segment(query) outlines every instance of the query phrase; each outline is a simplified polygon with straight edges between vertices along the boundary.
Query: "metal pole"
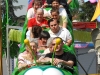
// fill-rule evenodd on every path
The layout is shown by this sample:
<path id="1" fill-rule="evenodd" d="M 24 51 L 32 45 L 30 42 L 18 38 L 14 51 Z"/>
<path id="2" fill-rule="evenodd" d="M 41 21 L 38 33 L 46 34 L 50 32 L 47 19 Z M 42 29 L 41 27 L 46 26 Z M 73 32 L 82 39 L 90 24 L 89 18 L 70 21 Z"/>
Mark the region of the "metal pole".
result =
<path id="1" fill-rule="evenodd" d="M 78 63 L 84 71 L 86 75 L 88 75 L 87 71 L 86 71 L 79 61 L 77 60 Z"/>
<path id="2" fill-rule="evenodd" d="M 87 71 L 86 71 L 79 61 L 78 59 L 78 55 L 81 55 L 89 53 L 87 52 L 79 54 L 77 54 L 76 57 L 77 62 L 81 68 L 82 68 L 86 75 L 88 75 Z M 77 51 L 78 53 L 78 49 L 77 47 Z"/>
<path id="3" fill-rule="evenodd" d="M 2 22 L 1 17 L 1 4 L 0 7 L 0 75 L 3 75 L 2 64 L 2 34 L 1 25 L 2 25 L 1 22 L 2 24 L 1 20 Z M 0 3 L 1 3 L 1 2 L 0 1 Z"/>
<path id="4" fill-rule="evenodd" d="M 7 39 L 6 37 L 7 41 L 7 71 L 8 75 L 12 75 L 10 73 L 10 54 L 9 45 L 8 32 L 8 26 L 10 25 L 7 25 L 6 31 L 6 35 Z"/>
<path id="5" fill-rule="evenodd" d="M 10 61 L 10 52 L 9 47 L 10 49 L 9 45 L 10 41 L 8 38 L 8 33 L 10 28 L 17 29 L 22 29 L 22 27 L 18 26 L 13 26 L 5 25 L 7 26 L 6 29 L 6 35 L 7 39 L 6 37 L 7 41 L 7 74 L 10 75 L 11 75 L 11 74 Z"/>

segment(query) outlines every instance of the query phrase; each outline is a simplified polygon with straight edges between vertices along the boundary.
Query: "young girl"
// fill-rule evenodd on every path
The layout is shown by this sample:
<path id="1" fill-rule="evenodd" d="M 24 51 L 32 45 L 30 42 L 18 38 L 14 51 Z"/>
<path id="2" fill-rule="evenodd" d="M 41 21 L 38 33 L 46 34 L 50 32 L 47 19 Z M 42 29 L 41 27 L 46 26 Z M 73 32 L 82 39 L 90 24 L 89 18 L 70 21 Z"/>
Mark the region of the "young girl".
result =
<path id="1" fill-rule="evenodd" d="M 32 7 L 28 10 L 27 14 L 27 18 L 28 20 L 34 17 L 35 17 L 36 11 L 37 9 L 42 7 L 42 1 L 40 0 L 34 0 L 33 4 L 32 2 Z"/>
<path id="2" fill-rule="evenodd" d="M 59 21 L 59 25 L 60 25 L 64 28 L 68 27 L 67 26 L 67 17 L 65 16 L 60 16 L 59 14 L 59 10 L 54 8 L 52 8 L 51 13 L 51 18 L 56 19 Z"/>
<path id="3" fill-rule="evenodd" d="M 37 15 L 35 15 L 38 8 L 42 8 L 43 3 L 42 2 L 42 1 L 45 2 L 42 0 L 34 0 L 32 4 L 32 7 L 28 10 L 27 14 L 27 18 L 28 20 L 35 17 Z M 43 16 L 46 17 L 48 15 L 46 10 L 44 9 L 43 8 L 44 14 Z"/>
<path id="4" fill-rule="evenodd" d="M 32 7 L 32 2 L 33 4 L 34 0 L 29 1 L 31 0 L 29 0 L 28 10 L 29 9 Z M 46 0 L 39 0 L 42 1 L 43 6 L 46 2 Z"/>

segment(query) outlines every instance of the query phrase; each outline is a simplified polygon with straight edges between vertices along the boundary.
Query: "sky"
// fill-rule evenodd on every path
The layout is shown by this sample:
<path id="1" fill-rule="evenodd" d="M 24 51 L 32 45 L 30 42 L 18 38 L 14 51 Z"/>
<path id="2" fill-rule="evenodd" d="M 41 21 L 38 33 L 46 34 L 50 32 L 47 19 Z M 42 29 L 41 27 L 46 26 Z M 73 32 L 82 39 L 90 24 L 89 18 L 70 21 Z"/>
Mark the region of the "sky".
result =
<path id="1" fill-rule="evenodd" d="M 15 12 L 16 16 L 26 15 L 28 4 L 28 0 L 18 0 L 18 3 L 12 3 L 16 6 L 19 5 L 23 5 L 23 9 L 19 10 L 19 8 L 17 11 L 13 11 Z"/>

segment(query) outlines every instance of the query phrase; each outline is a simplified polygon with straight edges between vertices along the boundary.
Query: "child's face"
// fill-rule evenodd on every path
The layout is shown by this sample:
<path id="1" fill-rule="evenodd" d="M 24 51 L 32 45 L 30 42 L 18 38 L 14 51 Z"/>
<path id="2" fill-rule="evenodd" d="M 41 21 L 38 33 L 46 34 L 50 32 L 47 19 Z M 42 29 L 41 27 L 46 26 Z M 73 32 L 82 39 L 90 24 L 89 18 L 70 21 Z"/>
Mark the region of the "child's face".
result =
<path id="1" fill-rule="evenodd" d="M 42 45 L 46 45 L 47 44 L 47 40 L 49 39 L 45 38 L 42 38 L 41 41 Z"/>
<path id="2" fill-rule="evenodd" d="M 40 3 L 36 2 L 35 2 L 33 6 L 33 7 L 36 11 L 37 9 L 42 7 L 42 5 Z"/>
<path id="3" fill-rule="evenodd" d="M 59 2 L 55 1 L 52 2 L 52 7 L 59 8 Z"/>
<path id="4" fill-rule="evenodd" d="M 52 12 L 51 15 L 52 18 L 59 20 L 59 14 L 56 12 Z"/>

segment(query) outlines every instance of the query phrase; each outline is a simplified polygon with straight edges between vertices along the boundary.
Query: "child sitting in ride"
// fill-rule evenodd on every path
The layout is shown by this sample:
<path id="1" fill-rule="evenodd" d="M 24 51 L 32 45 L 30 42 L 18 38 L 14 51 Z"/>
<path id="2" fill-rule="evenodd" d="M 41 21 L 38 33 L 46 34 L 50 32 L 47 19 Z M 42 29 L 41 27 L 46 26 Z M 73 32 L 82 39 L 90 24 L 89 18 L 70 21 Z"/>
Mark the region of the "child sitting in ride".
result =
<path id="1" fill-rule="evenodd" d="M 32 30 L 28 30 L 26 34 L 26 38 L 30 41 L 33 40 L 37 42 L 38 44 L 38 50 L 44 50 L 46 47 L 47 41 L 49 37 L 50 39 L 50 34 L 46 31 L 42 31 L 42 27 L 41 27 L 37 25 L 36 25 L 32 27 Z"/>
<path id="2" fill-rule="evenodd" d="M 42 31 L 42 27 L 41 27 L 37 25 L 33 26 L 31 31 L 29 30 L 26 34 L 26 38 L 30 40 L 29 41 L 33 40 L 38 43 L 38 51 L 37 49 L 38 53 L 40 50 L 45 50 L 47 47 L 47 41 L 50 37 L 50 34 L 46 31 Z"/>
<path id="3" fill-rule="evenodd" d="M 19 54 L 18 59 L 18 69 L 22 70 L 22 69 L 30 67 L 36 64 L 33 63 L 34 61 L 33 55 L 29 47 L 27 46 L 26 45 L 26 50 L 23 52 Z M 37 47 L 38 49 L 37 43 L 36 43 L 32 40 L 30 43 L 31 49 L 33 50 L 35 58 L 36 57 L 37 59 L 36 51 L 37 53 Z"/>
<path id="4" fill-rule="evenodd" d="M 32 7 L 28 10 L 27 14 L 27 18 L 28 20 L 34 17 L 35 17 L 36 11 L 37 9 L 42 7 L 42 2 L 39 0 L 34 0 L 33 4 L 32 2 Z"/>
<path id="5" fill-rule="evenodd" d="M 62 4 L 66 5 L 71 3 L 73 1 L 71 0 L 59 0 L 60 4 L 60 5 L 64 5 Z M 52 3 L 52 0 L 45 0 L 47 1 L 43 4 L 46 6 L 47 6 Z"/>
<path id="6" fill-rule="evenodd" d="M 42 31 L 40 34 L 38 44 L 38 51 L 43 50 L 45 50 L 47 47 L 47 41 L 50 37 L 50 34 L 46 31 Z"/>
<path id="7" fill-rule="evenodd" d="M 60 0 L 53 0 L 52 3 L 52 7 L 49 11 L 48 9 L 48 18 L 53 18 L 59 20 L 61 26 L 65 28 L 67 28 L 68 21 L 66 20 L 69 19 L 66 12 L 64 8 L 58 7 L 60 6 L 59 1 Z"/>
<path id="8" fill-rule="evenodd" d="M 34 0 L 29 0 L 29 3 L 28 8 L 29 10 L 32 6 L 32 4 L 36 1 Z M 38 0 L 42 2 L 42 7 L 45 7 L 46 1 L 47 0 Z"/>
<path id="9" fill-rule="evenodd" d="M 69 5 L 72 1 L 73 0 L 57 0 L 58 3 L 59 1 L 59 7 L 63 8 L 61 7 L 65 8 L 66 11 L 68 15 L 70 20 L 72 20 L 72 18 L 69 8 L 70 10 Z M 45 4 L 43 5 L 47 6 L 53 3 L 51 2 L 54 0 L 47 0 Z"/>
<path id="10" fill-rule="evenodd" d="M 66 11 L 63 7 L 59 7 L 60 5 L 59 0 L 52 0 L 52 8 L 48 11 L 48 15 L 51 16 L 51 9 L 54 8 L 59 10 L 59 14 L 60 16 L 64 16 L 67 17 L 68 16 Z"/>
<path id="11" fill-rule="evenodd" d="M 67 22 L 67 18 L 68 17 L 59 15 L 59 10 L 54 8 L 52 8 L 51 13 L 51 18 L 59 20 L 59 25 L 63 27 L 64 28 L 68 27 L 67 26 L 68 20 Z"/>
<path id="12" fill-rule="evenodd" d="M 27 17 L 28 20 L 35 17 L 36 15 L 36 13 L 37 9 L 42 7 L 42 1 L 40 0 L 35 0 L 32 2 L 32 6 L 29 10 L 28 8 Z M 43 10 L 45 14 L 46 13 L 48 12 L 44 9 Z M 45 16 L 46 14 L 43 15 Z"/>

